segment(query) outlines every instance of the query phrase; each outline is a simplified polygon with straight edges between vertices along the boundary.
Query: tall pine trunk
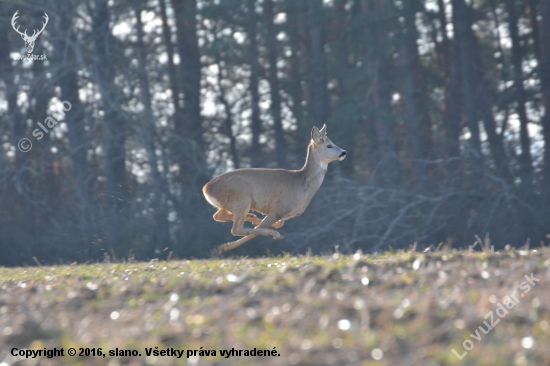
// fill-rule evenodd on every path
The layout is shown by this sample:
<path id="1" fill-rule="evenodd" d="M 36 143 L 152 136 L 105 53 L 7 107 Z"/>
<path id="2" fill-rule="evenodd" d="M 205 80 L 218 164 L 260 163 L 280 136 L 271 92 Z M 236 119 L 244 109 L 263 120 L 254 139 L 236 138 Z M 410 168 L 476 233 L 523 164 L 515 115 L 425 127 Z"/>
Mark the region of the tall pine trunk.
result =
<path id="1" fill-rule="evenodd" d="M 366 50 L 363 56 L 365 65 L 366 77 L 368 84 L 364 99 L 364 104 L 368 114 L 368 124 L 373 124 L 366 129 L 375 132 L 376 136 L 375 144 L 378 148 L 376 159 L 377 164 L 372 168 L 375 173 L 375 182 L 392 186 L 398 183 L 400 179 L 400 166 L 396 149 L 397 143 L 395 127 L 392 117 L 390 96 L 387 81 L 391 63 L 388 56 L 384 51 L 386 33 L 384 27 L 384 21 L 387 9 L 384 0 L 373 1 L 361 0 L 361 11 L 363 16 L 372 19 L 380 19 L 362 34 Z"/>
<path id="2" fill-rule="evenodd" d="M 186 138 L 191 138 L 200 150 L 204 149 L 203 130 L 200 104 L 201 94 L 201 67 L 200 54 L 198 45 L 196 17 L 197 7 L 196 0 L 183 0 L 179 1 L 174 1 L 172 5 L 176 14 L 177 34 L 180 59 L 180 73 L 182 90 L 184 94 L 183 125 L 183 130 Z"/>
<path id="3" fill-rule="evenodd" d="M 407 129 L 412 151 L 414 180 L 420 190 L 427 191 L 427 161 L 431 145 L 431 125 L 426 112 L 426 107 L 422 101 L 422 91 L 423 71 L 420 64 L 416 40 L 418 35 L 415 24 L 415 8 L 418 4 L 412 0 L 404 3 L 404 9 L 405 27 L 403 31 L 399 53 L 399 63 L 401 67 L 402 79 L 402 83 L 401 87 L 403 99 L 404 111 L 404 118 L 407 124 Z"/>
<path id="4" fill-rule="evenodd" d="M 477 92 L 473 58 L 474 60 L 472 41 L 471 28 L 472 24 L 470 10 L 464 0 L 452 0 L 453 10 L 453 23 L 454 35 L 453 42 L 457 42 L 459 58 L 459 62 L 461 66 L 462 84 L 462 93 L 467 124 L 470 134 L 468 142 L 472 157 L 472 160 L 479 173 L 483 159 L 481 148 L 479 124 L 479 117 L 477 111 L 477 104 L 479 96 Z"/>
<path id="5" fill-rule="evenodd" d="M 281 99 L 277 64 L 278 54 L 277 42 L 276 35 L 277 31 L 273 22 L 274 18 L 274 4 L 273 0 L 264 0 L 264 10 L 266 26 L 266 37 L 269 67 L 268 74 L 268 80 L 270 85 L 271 107 L 271 113 L 274 124 L 275 139 L 276 159 L 278 167 L 283 168 L 286 166 L 286 154 L 287 148 L 282 125 L 281 106 Z"/>
<path id="6" fill-rule="evenodd" d="M 113 41 L 111 33 L 109 4 L 107 0 L 101 0 L 96 3 L 96 8 L 92 19 L 93 37 L 97 61 L 95 69 L 102 100 L 101 105 L 104 111 L 103 124 L 103 145 L 105 182 L 104 195 L 106 214 L 105 221 L 107 228 L 107 243 L 109 251 L 114 251 L 119 259 L 129 254 L 130 244 L 124 229 L 123 220 L 127 217 L 128 199 L 128 186 L 126 174 L 126 153 L 125 149 L 126 137 L 125 124 L 122 116 L 119 111 L 120 95 L 119 89 L 115 83 L 114 57 L 120 53 L 113 51 Z"/>
<path id="7" fill-rule="evenodd" d="M 542 18 L 540 29 L 540 51 L 539 70 L 541 77 L 541 84 L 543 104 L 545 109 L 545 113 L 542 119 L 542 123 L 545 149 L 544 150 L 543 181 L 542 185 L 546 199 L 546 207 L 550 207 L 550 1 L 542 1 L 540 5 L 540 14 Z"/>
<path id="8" fill-rule="evenodd" d="M 251 116 L 251 124 L 252 140 L 250 152 L 251 167 L 259 167 L 263 165 L 263 153 L 260 141 L 260 136 L 262 132 L 262 123 L 259 106 L 260 99 L 259 90 L 260 66 L 258 60 L 259 54 L 257 38 L 258 34 L 254 0 L 248 0 L 247 10 L 250 16 L 247 27 L 248 39 L 248 55 L 250 62 L 250 72 L 249 85 L 252 115 Z"/>
<path id="9" fill-rule="evenodd" d="M 165 176 L 166 168 L 159 172 L 159 160 L 155 152 L 155 143 L 157 135 L 155 120 L 152 109 L 152 99 L 151 97 L 147 71 L 146 48 L 144 39 L 143 25 L 141 21 L 141 8 L 136 6 L 136 22 L 137 34 L 136 51 L 138 63 L 138 69 L 140 93 L 140 98 L 144 108 L 139 135 L 146 150 L 151 173 L 154 208 L 155 229 L 152 236 L 155 250 L 161 250 L 169 245 L 170 241 L 170 237 L 168 217 L 168 187 Z M 164 149 L 161 154 L 165 154 Z"/>
<path id="10" fill-rule="evenodd" d="M 313 117 L 313 121 L 316 125 L 321 126 L 327 122 L 330 112 L 330 100 L 327 85 L 328 79 L 327 72 L 326 57 L 324 49 L 325 42 L 324 17 L 324 13 L 322 0 L 309 0 L 308 15 L 308 52 L 308 56 L 310 64 L 310 71 L 308 79 L 310 80 L 312 93 L 311 98 Z"/>
<path id="11" fill-rule="evenodd" d="M 513 75 L 515 100 L 517 104 L 516 109 L 519 117 L 520 125 L 520 144 L 521 148 L 520 163 L 520 168 L 522 184 L 527 193 L 532 192 L 533 174 L 532 158 L 530 148 L 530 139 L 528 133 L 528 121 L 526 109 L 526 95 L 523 83 L 523 74 L 522 67 L 523 55 L 518 28 L 518 16 L 514 0 L 506 0 L 506 7 L 508 12 L 510 37 L 512 41 L 512 53 Z"/>

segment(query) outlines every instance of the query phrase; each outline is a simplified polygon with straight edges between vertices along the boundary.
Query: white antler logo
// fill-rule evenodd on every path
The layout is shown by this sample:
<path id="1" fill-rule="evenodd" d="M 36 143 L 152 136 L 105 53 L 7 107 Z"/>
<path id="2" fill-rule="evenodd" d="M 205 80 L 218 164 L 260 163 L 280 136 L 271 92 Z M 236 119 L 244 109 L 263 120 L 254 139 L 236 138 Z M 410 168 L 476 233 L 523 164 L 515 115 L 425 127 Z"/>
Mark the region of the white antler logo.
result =
<path id="1" fill-rule="evenodd" d="M 14 30 L 21 35 L 22 39 L 24 40 L 26 49 L 28 54 L 31 54 L 34 48 L 35 42 L 37 38 L 42 32 L 45 28 L 48 22 L 49 18 L 45 12 L 43 17 L 46 21 L 42 23 L 42 29 L 38 30 L 34 29 L 32 36 L 27 36 L 27 29 L 23 32 L 19 31 L 19 25 L 16 29 L 16 20 L 19 16 L 17 10 L 12 19 L 11 24 Z"/>

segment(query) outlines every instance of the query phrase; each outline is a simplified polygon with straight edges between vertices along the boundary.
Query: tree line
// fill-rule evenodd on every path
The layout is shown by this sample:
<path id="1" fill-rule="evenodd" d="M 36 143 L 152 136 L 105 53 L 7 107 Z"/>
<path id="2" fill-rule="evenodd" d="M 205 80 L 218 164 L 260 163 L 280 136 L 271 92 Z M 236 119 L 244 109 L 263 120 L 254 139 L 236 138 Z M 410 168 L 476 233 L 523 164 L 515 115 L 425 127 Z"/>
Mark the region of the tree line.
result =
<path id="1" fill-rule="evenodd" d="M 548 244 L 550 220 L 550 1 L 536 0 L 76 0 L 8 1 L 0 2 L 0 244 L 0 264 L 7 265 L 84 261 L 206 257 L 214 246 L 232 239 L 225 227 L 211 219 L 214 210 L 202 197 L 201 186 L 218 173 L 243 167 L 265 167 L 297 169 L 303 165 L 311 127 L 327 124 L 330 138 L 349 153 L 345 161 L 330 165 L 325 183 L 304 215 L 285 224 L 283 242 L 265 238 L 236 250 L 234 254 L 255 255 L 335 251 L 362 252 L 430 245 L 465 246 L 476 242 L 475 236 L 490 238 L 495 247 Z M 36 39 L 32 53 L 48 59 L 19 59 L 28 52 L 17 27 L 29 35 L 43 27 L 45 13 L 50 20 Z M 32 132 L 65 105 L 72 107 L 37 140 Z M 33 143 L 30 151 L 23 152 L 19 144 L 23 137 Z"/>

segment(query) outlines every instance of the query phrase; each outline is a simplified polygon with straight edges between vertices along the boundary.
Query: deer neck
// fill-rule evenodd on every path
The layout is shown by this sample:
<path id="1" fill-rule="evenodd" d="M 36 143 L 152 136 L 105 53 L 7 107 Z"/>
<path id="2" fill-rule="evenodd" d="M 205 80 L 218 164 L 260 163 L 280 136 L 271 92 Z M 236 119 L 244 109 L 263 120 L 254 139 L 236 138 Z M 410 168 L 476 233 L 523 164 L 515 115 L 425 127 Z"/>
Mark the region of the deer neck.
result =
<path id="1" fill-rule="evenodd" d="M 311 190 L 314 195 L 322 183 L 325 175 L 327 171 L 327 164 L 319 160 L 312 152 L 312 146 L 309 144 L 305 163 L 300 172 L 302 176 L 302 184 L 306 190 Z"/>

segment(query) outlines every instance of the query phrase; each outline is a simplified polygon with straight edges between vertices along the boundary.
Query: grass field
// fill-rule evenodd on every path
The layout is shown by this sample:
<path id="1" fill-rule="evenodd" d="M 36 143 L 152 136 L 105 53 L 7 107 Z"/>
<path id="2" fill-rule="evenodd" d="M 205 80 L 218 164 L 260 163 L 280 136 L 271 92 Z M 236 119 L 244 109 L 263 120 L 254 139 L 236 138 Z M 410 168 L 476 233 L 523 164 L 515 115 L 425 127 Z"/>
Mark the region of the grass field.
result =
<path id="1" fill-rule="evenodd" d="M 550 365 L 550 249 L 540 249 L 491 253 L 459 251 L 416 253 L 401 251 L 367 255 L 347 255 L 229 259 L 30 267 L 0 269 L 0 365 L 171 365 L 175 364 L 216 365 Z M 15 353 L 63 348 L 64 356 L 25 359 Z M 136 356 L 110 356 L 109 352 L 132 354 Z M 77 357 L 66 354 L 72 346 L 77 352 Z M 486 333 L 492 322 L 495 328 Z"/>

